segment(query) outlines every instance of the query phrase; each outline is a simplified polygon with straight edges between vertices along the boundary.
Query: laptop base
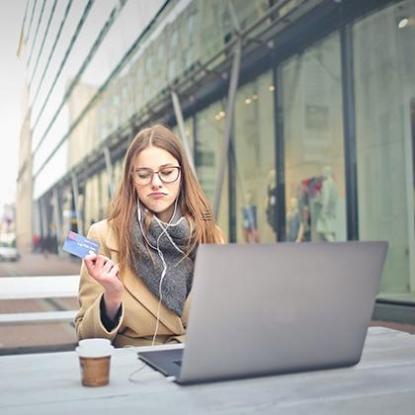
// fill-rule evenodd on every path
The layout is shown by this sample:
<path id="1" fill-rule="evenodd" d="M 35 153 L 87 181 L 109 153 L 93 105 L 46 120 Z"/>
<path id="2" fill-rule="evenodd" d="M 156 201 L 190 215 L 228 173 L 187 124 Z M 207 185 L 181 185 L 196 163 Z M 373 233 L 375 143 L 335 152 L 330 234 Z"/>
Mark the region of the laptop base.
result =
<path id="1" fill-rule="evenodd" d="M 145 352 L 138 352 L 138 358 L 165 376 L 173 376 L 177 379 L 179 378 L 183 354 L 183 348 L 178 349 L 160 350 Z"/>

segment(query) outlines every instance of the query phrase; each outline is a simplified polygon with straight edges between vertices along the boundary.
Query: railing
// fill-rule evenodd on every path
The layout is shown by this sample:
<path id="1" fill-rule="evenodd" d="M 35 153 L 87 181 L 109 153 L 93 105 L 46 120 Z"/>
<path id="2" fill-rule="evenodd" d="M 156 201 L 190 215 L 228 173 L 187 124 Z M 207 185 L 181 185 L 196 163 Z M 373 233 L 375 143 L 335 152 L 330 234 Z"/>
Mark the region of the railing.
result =
<path id="1" fill-rule="evenodd" d="M 10 277 L 0 278 L 0 300 L 42 299 L 55 298 L 72 298 L 77 296 L 79 284 L 79 275 L 71 276 L 45 276 L 23 277 Z M 77 310 L 52 310 L 54 311 L 7 313 L 0 314 L 0 326 L 10 325 L 33 324 L 41 324 L 61 322 L 72 322 Z"/>

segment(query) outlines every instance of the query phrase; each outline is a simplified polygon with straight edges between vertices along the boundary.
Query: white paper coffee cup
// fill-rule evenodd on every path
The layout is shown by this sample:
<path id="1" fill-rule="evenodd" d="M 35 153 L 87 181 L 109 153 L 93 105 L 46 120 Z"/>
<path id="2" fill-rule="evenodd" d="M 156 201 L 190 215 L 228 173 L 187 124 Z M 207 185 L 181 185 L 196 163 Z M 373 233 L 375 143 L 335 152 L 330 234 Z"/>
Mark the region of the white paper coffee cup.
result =
<path id="1" fill-rule="evenodd" d="M 84 386 L 102 386 L 109 383 L 110 366 L 111 356 L 114 349 L 109 340 L 105 339 L 86 339 L 80 341 L 76 351 L 79 357 L 81 372 L 81 381 Z"/>

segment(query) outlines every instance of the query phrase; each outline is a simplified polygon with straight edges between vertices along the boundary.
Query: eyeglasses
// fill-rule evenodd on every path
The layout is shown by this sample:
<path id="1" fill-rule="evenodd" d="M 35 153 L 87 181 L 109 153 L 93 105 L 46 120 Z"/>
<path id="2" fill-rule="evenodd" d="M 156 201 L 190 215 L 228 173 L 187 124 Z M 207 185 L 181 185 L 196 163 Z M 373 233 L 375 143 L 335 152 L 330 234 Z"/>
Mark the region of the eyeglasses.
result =
<path id="1" fill-rule="evenodd" d="M 167 166 L 162 168 L 158 171 L 153 171 L 152 169 L 144 168 L 139 168 L 134 171 L 134 176 L 135 180 L 138 185 L 146 185 L 150 184 L 153 180 L 154 174 L 157 174 L 161 182 L 167 184 L 175 182 L 180 176 L 181 168 L 178 166 Z"/>

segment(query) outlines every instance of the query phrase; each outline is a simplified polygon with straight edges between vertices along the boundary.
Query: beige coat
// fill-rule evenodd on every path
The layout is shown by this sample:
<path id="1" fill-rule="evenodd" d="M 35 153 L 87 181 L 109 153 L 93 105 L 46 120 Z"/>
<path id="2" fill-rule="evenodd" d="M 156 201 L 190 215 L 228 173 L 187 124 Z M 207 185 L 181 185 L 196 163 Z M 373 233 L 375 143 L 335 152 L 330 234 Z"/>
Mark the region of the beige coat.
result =
<path id="1" fill-rule="evenodd" d="M 75 325 L 78 339 L 97 337 L 110 339 L 116 347 L 123 347 L 129 345 L 139 346 L 151 344 L 156 325 L 157 308 L 159 301 L 149 290 L 143 281 L 128 267 L 121 277 L 124 284 L 124 292 L 122 302 L 122 313 L 118 324 L 110 333 L 106 330 L 101 321 L 100 308 L 100 303 L 104 288 L 99 284 L 88 274 L 85 264 L 82 262 L 79 292 L 80 309 L 75 318 Z M 156 343 L 163 343 L 174 341 L 183 342 L 188 315 L 190 300 L 186 301 L 182 319 L 161 303 L 158 333 Z M 115 264 L 119 263 L 117 242 L 114 232 L 105 220 L 91 226 L 87 236 L 91 239 L 98 241 L 100 245 L 100 254 L 109 257 Z"/>

